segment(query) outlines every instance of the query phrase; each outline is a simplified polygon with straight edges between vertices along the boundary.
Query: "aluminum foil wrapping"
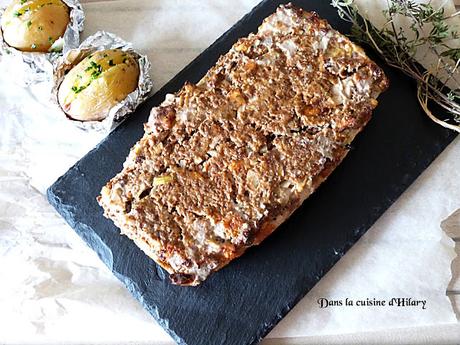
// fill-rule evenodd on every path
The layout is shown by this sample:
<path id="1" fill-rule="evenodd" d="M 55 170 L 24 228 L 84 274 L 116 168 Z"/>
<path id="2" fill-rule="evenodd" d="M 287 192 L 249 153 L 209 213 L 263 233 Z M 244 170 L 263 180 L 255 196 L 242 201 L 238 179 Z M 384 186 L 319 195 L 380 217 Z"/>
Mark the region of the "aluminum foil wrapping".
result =
<path id="1" fill-rule="evenodd" d="M 109 32 L 99 31 L 85 40 L 78 48 L 70 50 L 57 60 L 54 66 L 54 76 L 52 94 L 52 100 L 59 108 L 62 113 L 79 128 L 88 131 L 96 131 L 108 133 L 116 127 L 144 101 L 147 99 L 153 87 L 153 84 L 149 73 L 151 64 L 146 56 L 140 54 L 133 49 L 131 44 Z M 132 92 L 122 101 L 113 107 L 106 118 L 100 121 L 86 121 L 86 122 L 74 120 L 68 117 L 59 104 L 58 97 L 59 88 L 65 76 L 72 68 L 89 55 L 97 51 L 117 48 L 129 53 L 139 62 L 139 76 L 137 88 Z"/>
<path id="2" fill-rule="evenodd" d="M 45 81 L 51 81 L 53 73 L 53 63 L 64 53 L 74 48 L 78 47 L 80 39 L 80 32 L 83 31 L 85 16 L 81 5 L 78 0 L 62 0 L 69 8 L 70 21 L 63 36 L 54 43 L 52 48 L 59 51 L 46 53 L 34 52 L 23 52 L 8 45 L 4 40 L 2 30 L 0 30 L 0 53 L 4 62 L 8 64 L 11 71 L 16 76 L 15 80 L 20 84 L 26 86 Z M 0 20 L 5 10 L 6 8 L 0 8 Z"/>

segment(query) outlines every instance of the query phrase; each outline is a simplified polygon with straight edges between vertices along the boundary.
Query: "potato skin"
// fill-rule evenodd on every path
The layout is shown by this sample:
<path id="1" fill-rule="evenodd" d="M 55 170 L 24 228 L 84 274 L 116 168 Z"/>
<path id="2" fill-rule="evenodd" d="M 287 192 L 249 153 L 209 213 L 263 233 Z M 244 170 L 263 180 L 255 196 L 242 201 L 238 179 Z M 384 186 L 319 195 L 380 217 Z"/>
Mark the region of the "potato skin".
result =
<path id="1" fill-rule="evenodd" d="M 81 121 L 100 121 L 107 117 L 111 108 L 121 101 L 125 99 L 129 93 L 133 92 L 137 87 L 139 75 L 139 66 L 138 62 L 131 54 L 119 49 L 112 49 L 95 52 L 84 59 L 74 67 L 70 71 L 65 77 L 59 88 L 58 95 L 59 104 L 70 118 Z"/>
<path id="2" fill-rule="evenodd" d="M 56 40 L 63 36 L 70 20 L 69 11 L 69 7 L 60 0 L 14 0 L 7 8 L 2 16 L 1 25 L 4 39 L 7 44 L 21 51 L 34 52 L 48 52 L 50 48 Z"/>

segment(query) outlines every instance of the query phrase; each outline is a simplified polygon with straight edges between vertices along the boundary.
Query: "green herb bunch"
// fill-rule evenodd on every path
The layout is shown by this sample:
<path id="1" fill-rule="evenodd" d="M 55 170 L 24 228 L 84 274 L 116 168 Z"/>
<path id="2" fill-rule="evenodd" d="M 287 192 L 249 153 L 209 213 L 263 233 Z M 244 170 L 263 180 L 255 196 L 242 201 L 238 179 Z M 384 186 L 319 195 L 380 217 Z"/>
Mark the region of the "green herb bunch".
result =
<path id="1" fill-rule="evenodd" d="M 460 15 L 460 11 L 446 17 L 443 7 L 435 8 L 429 3 L 419 3 L 409 0 L 387 0 L 388 6 L 383 12 L 386 22 L 381 29 L 376 28 L 369 20 L 360 14 L 353 0 L 332 0 L 332 4 L 338 11 L 341 18 L 352 23 L 351 37 L 360 42 L 370 44 L 382 57 L 388 64 L 399 69 L 417 81 L 418 88 L 417 93 L 418 99 L 426 114 L 435 122 L 447 128 L 460 132 L 460 87 L 457 70 L 460 66 L 460 49 L 451 47 L 447 44 L 449 40 L 459 38 L 460 34 L 452 29 L 448 24 L 447 19 Z M 432 68 L 426 69 L 417 62 L 416 57 L 418 49 L 426 49 L 437 59 L 434 63 Z M 450 114 L 449 118 L 441 119 L 433 114 L 429 107 L 431 101 L 436 103 L 446 110 Z M 395 23 L 403 16 L 410 23 L 409 34 Z M 456 88 L 450 88 L 446 85 L 456 85 Z"/>

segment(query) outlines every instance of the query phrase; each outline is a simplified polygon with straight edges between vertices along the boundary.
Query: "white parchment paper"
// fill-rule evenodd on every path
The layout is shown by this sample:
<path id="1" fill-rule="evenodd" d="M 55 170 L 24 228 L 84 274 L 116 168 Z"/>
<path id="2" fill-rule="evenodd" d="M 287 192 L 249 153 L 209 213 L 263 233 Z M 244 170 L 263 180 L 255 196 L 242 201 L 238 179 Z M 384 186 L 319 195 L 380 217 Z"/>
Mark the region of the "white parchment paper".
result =
<path id="1" fill-rule="evenodd" d="M 125 344 L 130 343 L 173 344 L 169 337 L 153 320 L 47 203 L 43 195 L 48 186 L 101 139 L 101 135 L 82 132 L 61 118 L 48 104 L 49 85 L 43 84 L 30 89 L 22 89 L 11 82 L 7 66 L 0 64 L 0 343 L 32 343 Z M 347 333 L 457 322 L 445 292 L 450 279 L 450 263 L 454 256 L 453 243 L 441 232 L 440 223 L 460 206 L 460 182 L 458 178 L 460 143 L 457 139 L 441 156 L 271 333 L 270 338 L 284 338 L 328 334 Z M 102 29 L 110 31 L 131 42 L 154 62 L 152 76 L 158 89 L 256 4 L 259 0 L 241 0 L 229 2 L 224 0 L 193 1 L 166 0 L 112 1 L 83 2 L 87 15 L 85 36 Z M 386 307 L 340 307 L 318 308 L 317 299 L 323 297 L 331 300 L 406 297 L 426 301 L 426 309 L 415 307 L 402 308 Z"/>

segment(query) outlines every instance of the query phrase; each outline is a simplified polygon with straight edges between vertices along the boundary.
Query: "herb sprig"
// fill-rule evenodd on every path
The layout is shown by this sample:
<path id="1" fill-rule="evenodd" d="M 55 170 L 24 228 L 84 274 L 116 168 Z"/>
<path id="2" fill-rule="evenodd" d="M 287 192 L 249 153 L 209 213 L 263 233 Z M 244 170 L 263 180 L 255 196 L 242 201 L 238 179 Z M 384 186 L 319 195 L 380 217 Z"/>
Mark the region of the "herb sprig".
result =
<path id="1" fill-rule="evenodd" d="M 448 40 L 460 38 L 460 34 L 452 29 L 445 20 L 460 15 L 460 11 L 446 17 L 443 6 L 436 9 L 429 3 L 417 3 L 411 0 L 387 0 L 388 8 L 383 13 L 387 23 L 380 29 L 376 28 L 369 20 L 359 14 L 353 0 L 332 0 L 332 4 L 338 11 L 340 17 L 352 24 L 351 36 L 359 42 L 370 44 L 382 57 L 388 64 L 399 69 L 417 81 L 417 97 L 425 113 L 435 122 L 447 128 L 460 132 L 460 83 L 457 71 L 460 65 L 460 49 L 448 45 Z M 421 47 L 426 48 L 437 60 L 431 69 L 424 69 L 417 61 L 416 56 L 417 52 Z M 430 109 L 430 101 L 435 102 L 450 113 L 449 119 L 441 119 L 434 115 Z M 395 24 L 398 16 L 406 17 L 411 24 L 410 29 L 412 35 L 408 35 L 404 30 Z M 455 83 L 459 86 L 452 90 L 447 86 Z"/>

